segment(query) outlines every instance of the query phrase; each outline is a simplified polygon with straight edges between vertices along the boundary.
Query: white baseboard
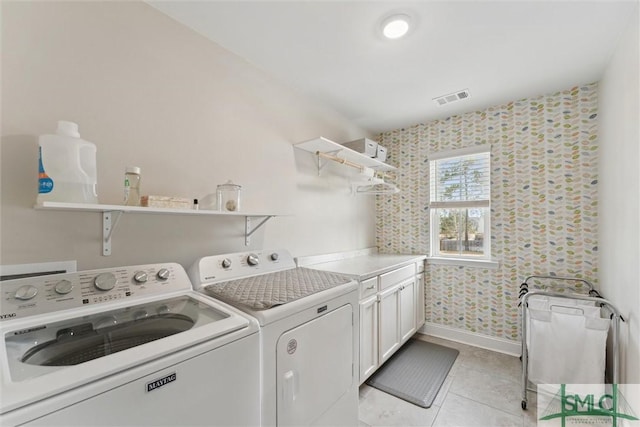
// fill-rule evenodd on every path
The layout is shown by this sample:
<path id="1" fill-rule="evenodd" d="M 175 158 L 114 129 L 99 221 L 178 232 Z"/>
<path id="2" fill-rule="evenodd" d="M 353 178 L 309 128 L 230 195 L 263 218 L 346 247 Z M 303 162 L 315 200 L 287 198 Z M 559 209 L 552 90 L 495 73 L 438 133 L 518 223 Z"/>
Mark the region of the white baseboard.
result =
<path id="1" fill-rule="evenodd" d="M 494 351 L 514 356 L 520 356 L 521 352 L 521 342 L 499 338 L 442 325 L 429 322 L 426 322 L 419 330 L 418 332 L 428 335 L 461 343 Z"/>

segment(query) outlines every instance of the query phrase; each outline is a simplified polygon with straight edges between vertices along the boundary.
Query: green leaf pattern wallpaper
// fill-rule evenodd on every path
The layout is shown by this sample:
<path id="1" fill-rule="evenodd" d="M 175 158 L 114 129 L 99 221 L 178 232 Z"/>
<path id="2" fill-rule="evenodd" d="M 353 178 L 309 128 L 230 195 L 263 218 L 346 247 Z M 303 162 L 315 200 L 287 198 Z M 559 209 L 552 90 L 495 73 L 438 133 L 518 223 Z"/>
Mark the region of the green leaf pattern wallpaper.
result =
<path id="1" fill-rule="evenodd" d="M 425 273 L 425 309 L 427 321 L 471 332 L 519 341 L 520 329 L 517 305 L 519 285 L 529 275 L 538 274 L 577 277 L 589 280 L 597 287 L 597 164 L 598 160 L 597 87 L 594 83 L 551 94 L 519 100 L 480 111 L 463 114 L 381 134 L 378 141 L 388 149 L 387 162 L 398 167 L 396 183 L 403 192 L 392 196 L 377 196 L 376 243 L 382 253 L 429 254 L 428 163 L 429 153 L 483 144 L 491 144 L 491 231 L 492 259 L 500 264 L 497 269 L 435 264 L 428 264 Z"/>

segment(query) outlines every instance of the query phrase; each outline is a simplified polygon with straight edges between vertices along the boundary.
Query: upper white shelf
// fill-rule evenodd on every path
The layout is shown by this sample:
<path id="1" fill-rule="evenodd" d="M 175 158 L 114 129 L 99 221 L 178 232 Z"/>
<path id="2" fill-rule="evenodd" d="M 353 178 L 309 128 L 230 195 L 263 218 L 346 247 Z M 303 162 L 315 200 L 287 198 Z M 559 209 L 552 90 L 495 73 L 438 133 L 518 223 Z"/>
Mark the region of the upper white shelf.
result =
<path id="1" fill-rule="evenodd" d="M 141 207 L 135 206 L 95 204 L 56 202 L 45 202 L 34 205 L 34 209 L 45 210 L 74 211 L 95 212 L 103 213 L 110 212 L 135 213 L 148 214 L 168 214 L 191 215 L 225 216 L 246 217 L 264 217 L 283 216 L 270 213 L 240 212 L 226 212 L 204 209 L 200 210 L 173 208 Z"/>
<path id="2" fill-rule="evenodd" d="M 294 144 L 295 147 L 313 153 L 330 153 L 354 163 L 380 171 L 389 171 L 398 169 L 394 167 L 378 160 L 367 156 L 323 137 L 319 137 L 314 139 Z"/>
<path id="3" fill-rule="evenodd" d="M 111 239 L 115 229 L 123 213 L 153 214 L 170 215 L 193 215 L 227 217 L 243 217 L 245 221 L 245 245 L 249 245 L 251 235 L 272 218 L 279 215 L 263 213 L 241 212 L 225 212 L 210 210 L 200 210 L 167 208 L 142 207 L 118 205 L 72 203 L 55 202 L 45 202 L 34 205 L 34 208 L 40 210 L 73 211 L 102 213 L 103 219 L 103 233 L 102 252 L 105 257 L 111 255 Z M 255 224 L 252 222 L 252 218 L 263 218 Z"/>

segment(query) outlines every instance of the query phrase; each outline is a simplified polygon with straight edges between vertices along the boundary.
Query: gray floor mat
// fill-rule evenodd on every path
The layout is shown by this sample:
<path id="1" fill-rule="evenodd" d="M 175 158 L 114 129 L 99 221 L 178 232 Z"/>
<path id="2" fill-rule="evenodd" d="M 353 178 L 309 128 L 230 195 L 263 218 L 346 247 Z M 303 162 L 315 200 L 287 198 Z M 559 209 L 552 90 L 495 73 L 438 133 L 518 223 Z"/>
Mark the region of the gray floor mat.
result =
<path id="1" fill-rule="evenodd" d="M 375 373 L 366 381 L 368 385 L 424 408 L 429 408 L 432 404 L 449 371 L 459 354 L 458 350 L 419 340 L 411 339 L 400 349 Z"/>

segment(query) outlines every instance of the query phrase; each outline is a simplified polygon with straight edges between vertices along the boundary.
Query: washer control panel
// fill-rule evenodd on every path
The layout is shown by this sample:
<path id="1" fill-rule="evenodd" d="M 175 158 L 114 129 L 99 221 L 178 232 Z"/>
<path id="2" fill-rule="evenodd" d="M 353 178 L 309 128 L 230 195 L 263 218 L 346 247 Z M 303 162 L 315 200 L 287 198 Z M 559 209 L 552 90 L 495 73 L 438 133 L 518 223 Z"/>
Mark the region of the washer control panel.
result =
<path id="1" fill-rule="evenodd" d="M 0 321 L 4 321 L 83 306 L 108 303 L 115 301 L 162 294 L 169 292 L 192 289 L 191 282 L 182 266 L 175 263 L 166 263 L 112 268 L 42 276 L 0 282 L 0 294 L 2 299 L 0 305 Z"/>
<path id="2" fill-rule="evenodd" d="M 280 249 L 278 250 L 268 250 L 249 252 L 243 252 L 228 254 L 210 256 L 199 259 L 189 270 L 189 275 L 193 284 L 196 289 L 200 288 L 204 284 L 231 280 L 259 274 L 264 274 L 296 267 L 295 260 L 287 250 Z"/>

